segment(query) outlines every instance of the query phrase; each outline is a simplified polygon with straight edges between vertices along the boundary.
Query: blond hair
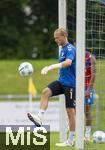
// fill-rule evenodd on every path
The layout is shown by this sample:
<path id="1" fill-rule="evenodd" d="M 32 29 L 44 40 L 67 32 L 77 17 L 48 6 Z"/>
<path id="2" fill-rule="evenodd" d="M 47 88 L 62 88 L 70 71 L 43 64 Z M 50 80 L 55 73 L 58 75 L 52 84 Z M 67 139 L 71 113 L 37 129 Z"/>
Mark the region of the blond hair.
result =
<path id="1" fill-rule="evenodd" d="M 68 34 L 66 29 L 62 28 L 57 28 L 59 29 L 56 29 L 54 33 L 60 32 L 59 33 L 63 36 L 69 37 L 68 36 Z"/>

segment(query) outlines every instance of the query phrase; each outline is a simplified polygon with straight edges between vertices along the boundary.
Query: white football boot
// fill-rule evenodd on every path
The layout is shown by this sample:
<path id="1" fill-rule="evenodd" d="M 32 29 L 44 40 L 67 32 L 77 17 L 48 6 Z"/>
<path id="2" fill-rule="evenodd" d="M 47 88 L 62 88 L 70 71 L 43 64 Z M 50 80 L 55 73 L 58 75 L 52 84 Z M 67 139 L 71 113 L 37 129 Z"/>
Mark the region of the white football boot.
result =
<path id="1" fill-rule="evenodd" d="M 56 146 L 61 147 L 66 147 L 73 146 L 74 145 L 74 141 L 69 142 L 68 140 L 62 143 L 56 143 Z"/>
<path id="2" fill-rule="evenodd" d="M 40 118 L 38 117 L 40 116 L 33 115 L 29 112 L 28 114 L 27 112 L 27 115 L 30 120 L 31 121 L 38 127 L 40 127 L 42 124 L 42 122 Z"/>

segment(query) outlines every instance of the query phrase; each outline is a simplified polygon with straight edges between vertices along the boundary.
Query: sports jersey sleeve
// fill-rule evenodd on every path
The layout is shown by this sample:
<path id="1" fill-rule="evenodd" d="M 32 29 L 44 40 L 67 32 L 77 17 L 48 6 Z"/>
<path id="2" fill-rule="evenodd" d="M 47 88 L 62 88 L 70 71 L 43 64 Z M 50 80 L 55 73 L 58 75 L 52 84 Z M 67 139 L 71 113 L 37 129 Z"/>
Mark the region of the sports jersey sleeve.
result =
<path id="1" fill-rule="evenodd" d="M 71 59 L 73 61 L 75 58 L 75 54 L 76 56 L 75 52 L 75 48 L 70 46 L 67 47 L 66 59 Z"/>

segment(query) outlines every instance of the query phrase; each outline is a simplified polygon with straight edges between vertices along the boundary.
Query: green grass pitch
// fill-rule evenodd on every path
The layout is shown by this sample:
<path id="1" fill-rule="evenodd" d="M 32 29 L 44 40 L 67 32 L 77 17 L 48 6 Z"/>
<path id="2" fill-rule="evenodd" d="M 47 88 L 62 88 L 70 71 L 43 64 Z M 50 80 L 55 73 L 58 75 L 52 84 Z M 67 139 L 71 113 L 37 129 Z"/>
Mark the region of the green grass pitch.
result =
<path id="1" fill-rule="evenodd" d="M 55 144 L 59 142 L 59 133 L 51 133 L 50 136 L 51 134 L 50 138 L 51 142 L 50 140 L 50 150 L 76 150 L 75 147 L 76 146 L 70 147 L 56 147 Z M 105 150 L 105 143 L 103 144 L 97 144 L 90 142 L 89 143 L 85 143 L 84 146 L 84 150 Z"/>
<path id="2" fill-rule="evenodd" d="M 27 61 L 31 63 L 34 67 L 35 70 L 32 76 L 37 90 L 39 95 L 44 87 L 50 82 L 58 78 L 58 71 L 56 70 L 52 72 L 49 72 L 48 75 L 44 76 L 41 75 L 40 72 L 43 67 L 47 65 L 49 65 L 53 63 L 57 63 L 57 60 L 53 60 L 53 59 L 51 60 L 22 60 L 24 61 L 16 60 L 1 60 L 0 63 L 0 87 L 1 87 L 0 91 L 0 95 L 11 94 L 28 94 L 28 78 L 21 77 L 18 72 L 18 66 L 19 66 L 21 62 Z M 105 61 L 104 59 L 102 60 L 97 60 L 97 71 L 95 87 L 95 91 L 99 96 L 99 125 L 98 130 L 102 130 L 105 131 Z M 59 134 L 57 133 L 51 133 L 51 141 L 50 150 L 74 150 L 75 148 L 76 147 L 63 148 L 59 148 L 54 145 L 58 142 L 59 142 Z M 85 150 L 105 150 L 105 144 L 103 144 L 85 143 Z M 92 111 L 94 115 L 95 114 L 95 110 L 93 109 Z M 95 122 L 93 120 L 93 127 Z M 94 130 L 95 132 L 95 129 Z"/>

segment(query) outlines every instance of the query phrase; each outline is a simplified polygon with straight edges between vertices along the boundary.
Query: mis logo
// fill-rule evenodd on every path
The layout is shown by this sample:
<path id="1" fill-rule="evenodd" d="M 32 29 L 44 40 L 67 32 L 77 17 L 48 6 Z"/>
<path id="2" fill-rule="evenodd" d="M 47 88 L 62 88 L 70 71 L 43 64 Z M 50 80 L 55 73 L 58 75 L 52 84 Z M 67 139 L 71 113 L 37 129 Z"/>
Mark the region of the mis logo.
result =
<path id="1" fill-rule="evenodd" d="M 0 146 L 0 150 L 2 146 L 2 150 L 3 149 L 7 150 L 8 148 L 12 149 L 16 147 L 18 147 L 18 150 L 20 150 L 24 148 L 26 150 L 28 146 L 28 148 L 32 149 L 30 150 L 41 150 L 43 147 L 43 150 L 45 149 L 48 150 L 50 149 L 50 141 L 49 126 L 36 127 L 34 126 L 16 126 L 18 125 L 11 126 L 7 125 L 9 126 L 0 126 L 0 139 L 1 141 Z"/>

